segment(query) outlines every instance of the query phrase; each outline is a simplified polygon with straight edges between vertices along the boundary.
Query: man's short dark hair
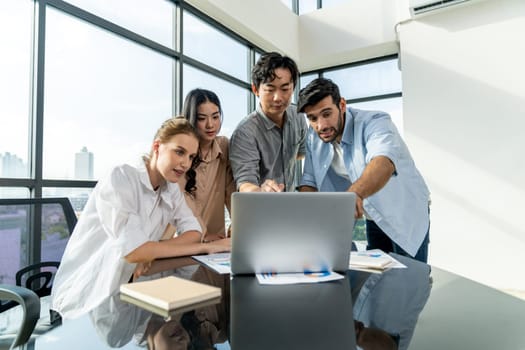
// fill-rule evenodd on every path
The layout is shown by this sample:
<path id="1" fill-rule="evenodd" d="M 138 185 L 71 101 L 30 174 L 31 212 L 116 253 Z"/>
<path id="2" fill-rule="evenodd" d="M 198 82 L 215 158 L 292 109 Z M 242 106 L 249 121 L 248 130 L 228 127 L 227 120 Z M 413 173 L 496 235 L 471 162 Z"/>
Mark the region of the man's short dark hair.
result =
<path id="1" fill-rule="evenodd" d="M 253 68 L 251 74 L 252 82 L 258 90 L 260 84 L 270 82 L 276 78 L 275 69 L 280 68 L 284 68 L 290 71 L 294 87 L 295 87 L 299 76 L 299 71 L 297 65 L 291 58 L 282 55 L 276 52 L 270 52 L 262 55 Z"/>
<path id="2" fill-rule="evenodd" d="M 303 113 L 306 107 L 315 105 L 326 97 L 331 96 L 334 103 L 339 106 L 339 102 L 341 98 L 338 86 L 330 79 L 322 78 L 317 78 L 308 84 L 307 86 L 300 90 L 299 95 L 297 106 L 297 111 Z"/>

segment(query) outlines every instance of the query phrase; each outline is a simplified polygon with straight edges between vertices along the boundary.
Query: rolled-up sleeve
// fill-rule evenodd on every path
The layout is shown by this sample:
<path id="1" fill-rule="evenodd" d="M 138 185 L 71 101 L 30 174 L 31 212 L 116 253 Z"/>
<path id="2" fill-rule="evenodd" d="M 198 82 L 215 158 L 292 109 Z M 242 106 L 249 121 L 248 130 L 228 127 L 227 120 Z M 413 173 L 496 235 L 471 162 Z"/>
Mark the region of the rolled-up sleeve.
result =
<path id="1" fill-rule="evenodd" d="M 366 155 L 366 161 L 367 165 L 374 157 L 380 156 L 384 156 L 390 159 L 396 168 L 397 170 L 397 164 L 399 159 L 400 149 L 399 135 L 389 115 L 384 113 L 378 113 L 370 120 L 366 128 L 365 140 L 367 152 Z"/>
<path id="2" fill-rule="evenodd" d="M 298 151 L 298 156 L 302 157 L 306 155 L 307 149 L 306 143 L 308 127 L 306 120 L 305 114 L 299 112 L 298 116 L 299 116 L 298 120 L 299 126 L 298 128 L 302 134 L 302 135 Z"/>
<path id="3" fill-rule="evenodd" d="M 305 144 L 305 149 L 306 151 L 304 160 L 303 173 L 300 183 L 300 186 L 308 186 L 313 187 L 319 189 L 319 188 L 315 180 L 314 170 L 313 166 L 311 146 L 310 142 L 306 141 Z"/>
<path id="4" fill-rule="evenodd" d="M 256 137 L 251 130 L 243 128 L 238 128 L 233 134 L 231 138 L 230 145 L 229 156 L 234 179 L 237 183 L 237 190 L 241 184 L 247 182 L 260 185 L 260 155 L 258 150 Z"/>

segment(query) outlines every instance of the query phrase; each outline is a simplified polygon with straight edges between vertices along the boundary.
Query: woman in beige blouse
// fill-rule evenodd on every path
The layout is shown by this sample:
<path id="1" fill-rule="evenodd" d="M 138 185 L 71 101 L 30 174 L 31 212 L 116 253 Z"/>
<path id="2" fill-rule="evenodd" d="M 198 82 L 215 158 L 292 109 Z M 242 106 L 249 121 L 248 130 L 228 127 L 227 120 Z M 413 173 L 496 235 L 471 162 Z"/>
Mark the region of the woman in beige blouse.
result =
<path id="1" fill-rule="evenodd" d="M 236 190 L 229 161 L 228 150 L 228 138 L 224 136 L 217 136 L 220 130 L 222 122 L 222 111 L 219 99 L 214 92 L 203 89 L 194 89 L 188 93 L 185 99 L 182 113 L 195 128 L 199 137 L 199 151 L 193 167 L 196 174 L 195 183 L 191 186 L 186 186 L 187 179 L 179 181 L 179 186 L 184 193 L 188 205 L 199 220 L 203 229 L 203 241 L 212 241 L 228 237 L 228 230 L 225 226 L 225 206 L 231 214 L 231 194 Z M 185 187 L 190 187 L 191 191 L 185 191 Z M 173 235 L 173 228 L 171 228 L 169 235 Z"/>

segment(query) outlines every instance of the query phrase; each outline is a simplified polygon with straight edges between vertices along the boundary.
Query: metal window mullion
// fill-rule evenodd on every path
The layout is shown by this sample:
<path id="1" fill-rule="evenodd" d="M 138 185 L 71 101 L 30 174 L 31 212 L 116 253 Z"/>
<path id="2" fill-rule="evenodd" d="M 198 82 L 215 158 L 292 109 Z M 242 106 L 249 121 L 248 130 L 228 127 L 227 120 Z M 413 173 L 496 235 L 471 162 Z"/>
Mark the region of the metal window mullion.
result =
<path id="1" fill-rule="evenodd" d="M 172 116 L 178 115 L 182 107 L 181 104 L 180 92 L 182 91 L 181 66 L 180 59 L 174 59 L 172 65 Z M 174 7 L 173 14 L 174 23 L 172 23 L 173 29 L 173 46 L 177 52 L 182 53 L 182 11 L 178 3 L 174 3 Z"/>
<path id="2" fill-rule="evenodd" d="M 42 197 L 43 177 L 43 139 L 44 117 L 44 95 L 45 61 L 45 44 L 46 14 L 47 4 L 45 0 L 40 0 L 36 5 L 35 18 L 36 24 L 34 28 L 33 34 L 36 39 L 36 59 L 33 55 L 33 62 L 36 62 L 35 72 L 36 74 L 36 83 L 33 90 L 34 94 L 33 106 L 35 108 L 32 114 L 32 129 L 31 133 L 33 140 L 33 145 L 31 157 L 34 166 L 31 172 L 35 182 L 31 195 L 35 198 Z M 41 234 L 42 222 L 41 207 L 36 205 L 32 217 L 32 227 L 29 231 L 28 243 L 29 263 L 39 262 L 41 258 Z"/>
<path id="3" fill-rule="evenodd" d="M 248 110 L 246 111 L 246 115 L 248 115 L 252 111 L 256 109 L 256 102 L 255 95 L 251 93 L 251 72 L 256 62 L 256 50 L 254 47 L 250 47 L 249 50 L 249 57 L 248 59 L 249 63 L 247 68 L 248 70 L 247 75 L 248 73 L 248 79 L 250 83 L 250 87 L 248 88 L 247 101 L 247 106 Z"/>
<path id="4" fill-rule="evenodd" d="M 292 11 L 297 15 L 299 15 L 299 0 L 292 0 Z"/>
<path id="5" fill-rule="evenodd" d="M 382 94 L 363 97 L 359 98 L 349 99 L 346 100 L 347 104 L 357 103 L 373 101 L 386 99 L 393 98 L 402 97 L 402 92 L 396 92 L 394 93 Z"/>

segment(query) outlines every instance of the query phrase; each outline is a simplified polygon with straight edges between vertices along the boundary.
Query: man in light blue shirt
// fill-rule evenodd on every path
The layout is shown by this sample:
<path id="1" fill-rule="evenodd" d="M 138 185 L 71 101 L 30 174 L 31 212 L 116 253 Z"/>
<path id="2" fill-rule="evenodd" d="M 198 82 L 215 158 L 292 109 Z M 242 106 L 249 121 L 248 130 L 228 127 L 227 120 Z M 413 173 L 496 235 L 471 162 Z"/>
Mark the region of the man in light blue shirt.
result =
<path id="1" fill-rule="evenodd" d="M 318 78 L 300 91 L 297 111 L 306 113 L 310 125 L 306 142 L 306 153 L 303 176 L 299 186 L 299 191 L 344 191 L 355 192 L 357 196 L 355 212 L 356 218 L 366 216 L 367 249 L 381 249 L 386 252 L 393 252 L 411 257 L 426 263 L 428 254 L 429 220 L 429 191 L 421 175 L 417 169 L 406 145 L 399 134 L 389 115 L 383 112 L 358 110 L 346 106 L 346 101 L 340 95 L 338 86 L 329 79 Z"/>

